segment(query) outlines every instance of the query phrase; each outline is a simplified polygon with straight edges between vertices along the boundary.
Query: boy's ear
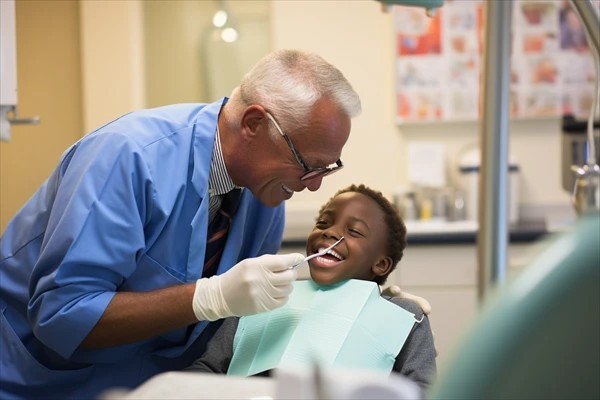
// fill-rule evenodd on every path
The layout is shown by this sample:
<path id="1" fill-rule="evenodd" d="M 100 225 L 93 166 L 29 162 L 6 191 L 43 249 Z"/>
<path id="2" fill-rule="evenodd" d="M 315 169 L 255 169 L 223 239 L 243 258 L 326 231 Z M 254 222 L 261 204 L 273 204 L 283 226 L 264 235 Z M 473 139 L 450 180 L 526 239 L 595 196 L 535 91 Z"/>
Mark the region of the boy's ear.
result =
<path id="1" fill-rule="evenodd" d="M 372 272 L 377 276 L 383 276 L 389 273 L 389 272 L 392 267 L 392 261 L 391 257 L 381 257 L 372 267 Z"/>

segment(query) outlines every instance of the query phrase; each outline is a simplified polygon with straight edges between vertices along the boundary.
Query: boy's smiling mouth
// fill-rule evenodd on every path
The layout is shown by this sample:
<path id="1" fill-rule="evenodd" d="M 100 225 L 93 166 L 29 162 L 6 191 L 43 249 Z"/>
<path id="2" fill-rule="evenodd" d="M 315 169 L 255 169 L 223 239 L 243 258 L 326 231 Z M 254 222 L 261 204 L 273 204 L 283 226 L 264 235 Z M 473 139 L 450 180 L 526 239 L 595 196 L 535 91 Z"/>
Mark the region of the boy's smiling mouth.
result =
<path id="1" fill-rule="evenodd" d="M 330 267 L 336 265 L 341 262 L 345 260 L 344 256 L 332 249 L 328 251 L 325 255 L 317 257 L 311 261 L 318 266 L 323 266 Z M 326 248 L 324 247 L 319 248 L 317 252 L 322 251 Z"/>

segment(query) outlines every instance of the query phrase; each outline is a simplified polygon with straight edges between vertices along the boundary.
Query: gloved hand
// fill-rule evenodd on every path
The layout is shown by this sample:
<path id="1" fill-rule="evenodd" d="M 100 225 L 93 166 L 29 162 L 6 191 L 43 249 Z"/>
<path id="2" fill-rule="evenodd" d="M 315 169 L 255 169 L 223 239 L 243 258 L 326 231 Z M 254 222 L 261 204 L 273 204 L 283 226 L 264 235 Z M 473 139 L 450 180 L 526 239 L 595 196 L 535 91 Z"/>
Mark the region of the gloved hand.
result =
<path id="1" fill-rule="evenodd" d="M 383 290 L 382 295 L 389 297 L 394 297 L 408 299 L 413 301 L 417 303 L 421 308 L 424 314 L 429 315 L 432 309 L 430 304 L 425 298 L 418 296 L 402 291 L 400 287 L 396 285 L 393 285 Z"/>
<path id="2" fill-rule="evenodd" d="M 207 320 L 212 321 L 226 317 L 250 315 L 275 309 L 282 306 L 286 303 L 293 288 L 292 283 L 297 279 L 297 271 L 289 268 L 293 265 L 303 260 L 304 256 L 298 252 L 284 255 L 267 255 L 243 260 L 221 275 L 199 279 L 196 284 L 193 302 L 193 309 L 198 320 Z"/>

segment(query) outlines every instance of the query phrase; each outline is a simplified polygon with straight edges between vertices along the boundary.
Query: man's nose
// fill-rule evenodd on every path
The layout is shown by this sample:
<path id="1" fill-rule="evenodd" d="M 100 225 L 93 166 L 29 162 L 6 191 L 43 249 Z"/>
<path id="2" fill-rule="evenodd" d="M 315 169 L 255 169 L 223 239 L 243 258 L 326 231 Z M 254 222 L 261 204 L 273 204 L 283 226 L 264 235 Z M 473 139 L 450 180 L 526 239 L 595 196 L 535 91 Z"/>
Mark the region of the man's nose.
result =
<path id="1" fill-rule="evenodd" d="M 313 192 L 319 189 L 322 183 L 322 181 L 323 177 L 314 177 L 316 178 L 308 179 L 302 182 L 306 187 L 309 190 Z"/>

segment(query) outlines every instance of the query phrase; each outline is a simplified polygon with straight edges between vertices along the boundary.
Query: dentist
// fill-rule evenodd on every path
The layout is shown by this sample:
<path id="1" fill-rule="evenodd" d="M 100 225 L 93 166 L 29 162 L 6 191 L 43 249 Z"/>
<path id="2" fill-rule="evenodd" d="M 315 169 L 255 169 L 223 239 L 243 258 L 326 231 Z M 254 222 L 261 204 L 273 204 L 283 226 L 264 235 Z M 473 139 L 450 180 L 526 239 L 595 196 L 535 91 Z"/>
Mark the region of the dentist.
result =
<path id="1" fill-rule="evenodd" d="M 341 153 L 351 131 L 351 119 L 361 112 L 360 99 L 340 71 L 316 54 L 284 49 L 262 58 L 230 96 L 209 104 L 178 104 L 129 113 L 93 131 L 66 150 L 54 172 L 10 222 L 0 240 L 0 398 L 94 398 L 110 387 L 133 388 L 158 373 L 183 368 L 199 357 L 216 328 L 207 323 L 230 316 L 243 316 L 277 308 L 286 302 L 297 273 L 287 268 L 303 257 L 299 254 L 275 255 L 281 244 L 284 221 L 284 201 L 303 190 L 318 191 L 323 177 L 342 168 Z M 219 240 L 210 227 L 218 219 L 230 223 L 220 236 L 223 248 L 208 251 Z M 232 211 L 223 211 L 231 193 L 241 193 Z"/>

